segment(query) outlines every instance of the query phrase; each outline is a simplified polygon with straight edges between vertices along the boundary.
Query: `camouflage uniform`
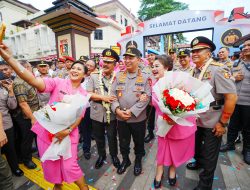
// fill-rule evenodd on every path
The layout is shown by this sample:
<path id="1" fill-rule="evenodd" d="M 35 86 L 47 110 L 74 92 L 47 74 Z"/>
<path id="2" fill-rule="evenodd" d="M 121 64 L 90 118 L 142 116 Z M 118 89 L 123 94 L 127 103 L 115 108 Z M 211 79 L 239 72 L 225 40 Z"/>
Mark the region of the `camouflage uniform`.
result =
<path id="1" fill-rule="evenodd" d="M 17 115 L 14 118 L 16 122 L 20 128 L 20 132 L 22 137 L 21 142 L 21 155 L 19 155 L 25 164 L 31 162 L 32 160 L 32 145 L 35 135 L 31 130 L 32 124 L 31 125 L 31 120 L 23 113 L 20 107 L 19 107 L 17 111 Z M 14 81 L 14 92 L 18 103 L 27 102 L 27 103 L 31 110 L 33 112 L 38 110 L 40 106 L 39 105 L 39 100 L 37 94 L 36 89 L 31 86 L 26 82 L 17 76 Z"/>

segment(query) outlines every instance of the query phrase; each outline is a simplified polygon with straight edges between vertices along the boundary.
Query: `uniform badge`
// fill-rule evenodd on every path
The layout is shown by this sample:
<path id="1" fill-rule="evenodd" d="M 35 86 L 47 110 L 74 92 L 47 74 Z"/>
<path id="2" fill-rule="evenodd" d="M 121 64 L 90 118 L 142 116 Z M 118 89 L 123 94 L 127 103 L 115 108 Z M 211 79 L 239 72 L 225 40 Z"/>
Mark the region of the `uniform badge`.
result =
<path id="1" fill-rule="evenodd" d="M 111 51 L 107 51 L 106 54 L 106 56 L 111 56 Z"/>
<path id="2" fill-rule="evenodd" d="M 141 91 L 142 89 L 143 88 L 139 86 L 137 87 L 136 88 L 137 91 Z"/>
<path id="3" fill-rule="evenodd" d="M 122 92 L 120 91 L 118 91 L 118 97 L 122 97 Z"/>
<path id="4" fill-rule="evenodd" d="M 227 80 L 228 79 L 231 77 L 229 73 L 228 72 L 224 72 L 224 76 Z"/>
<path id="5" fill-rule="evenodd" d="M 211 71 L 207 71 L 209 72 L 205 72 L 204 75 L 204 79 L 211 79 L 212 77 Z"/>
<path id="6" fill-rule="evenodd" d="M 194 46 L 198 44 L 199 42 L 199 41 L 196 37 L 196 40 L 195 38 L 192 45 Z"/>
<path id="7" fill-rule="evenodd" d="M 127 53 L 132 53 L 131 49 L 129 48 L 127 51 Z"/>

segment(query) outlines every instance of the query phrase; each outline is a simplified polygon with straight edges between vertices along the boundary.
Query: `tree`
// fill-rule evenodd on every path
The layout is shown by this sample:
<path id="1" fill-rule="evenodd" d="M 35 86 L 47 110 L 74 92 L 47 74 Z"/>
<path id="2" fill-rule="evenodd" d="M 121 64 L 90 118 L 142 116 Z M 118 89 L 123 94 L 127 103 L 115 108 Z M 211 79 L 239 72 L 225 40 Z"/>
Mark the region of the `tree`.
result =
<path id="1" fill-rule="evenodd" d="M 141 0 L 141 4 L 140 9 L 138 12 L 139 18 L 144 21 L 170 12 L 178 10 L 183 10 L 188 9 L 188 5 L 184 3 L 179 2 L 172 0 Z"/>
<path id="2" fill-rule="evenodd" d="M 149 19 L 154 18 L 173 11 L 179 10 L 183 10 L 188 9 L 188 5 L 184 3 L 179 2 L 172 0 L 141 0 L 141 4 L 140 9 L 138 12 L 139 18 L 144 21 Z M 183 35 L 182 33 L 178 33 L 177 35 L 176 33 L 176 38 L 174 41 L 175 44 L 179 43 L 183 43 L 187 42 L 187 41 Z"/>

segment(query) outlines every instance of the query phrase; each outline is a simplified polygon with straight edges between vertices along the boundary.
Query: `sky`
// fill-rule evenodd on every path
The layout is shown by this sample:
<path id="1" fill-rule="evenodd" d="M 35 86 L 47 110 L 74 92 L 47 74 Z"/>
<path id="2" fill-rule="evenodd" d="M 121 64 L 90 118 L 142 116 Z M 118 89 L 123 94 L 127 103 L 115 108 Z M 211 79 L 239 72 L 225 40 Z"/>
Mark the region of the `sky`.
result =
<path id="1" fill-rule="evenodd" d="M 175 0 L 177 1 L 185 3 L 189 5 L 189 9 L 192 10 L 224 10 L 225 12 L 225 17 L 229 16 L 232 9 L 236 7 L 241 7 L 241 6 L 245 7 L 245 12 L 249 12 L 250 14 L 250 0 Z M 45 10 L 53 5 L 52 2 L 56 0 L 20 0 L 20 1 L 31 4 L 37 8 L 41 10 Z M 139 10 L 140 6 L 140 0 L 120 0 L 120 2 L 126 6 L 130 11 L 130 8 L 132 12 L 136 17 L 137 15 L 137 11 Z M 87 5 L 92 6 L 105 2 L 110 1 L 108 0 L 83 0 L 81 1 L 87 4 Z"/>

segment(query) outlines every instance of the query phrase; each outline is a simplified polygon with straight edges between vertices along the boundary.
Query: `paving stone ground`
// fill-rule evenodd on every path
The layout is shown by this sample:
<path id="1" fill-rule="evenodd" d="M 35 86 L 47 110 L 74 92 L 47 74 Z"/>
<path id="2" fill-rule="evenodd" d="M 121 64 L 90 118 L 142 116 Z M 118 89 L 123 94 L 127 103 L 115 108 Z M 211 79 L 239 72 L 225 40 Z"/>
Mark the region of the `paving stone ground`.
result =
<path id="1" fill-rule="evenodd" d="M 131 152 L 130 157 L 132 164 L 124 175 L 120 175 L 116 174 L 116 170 L 111 163 L 109 155 L 106 164 L 99 170 L 94 169 L 95 162 L 98 158 L 96 146 L 93 140 L 91 150 L 92 156 L 90 160 L 86 160 L 82 155 L 81 149 L 79 144 L 79 163 L 85 174 L 85 177 L 88 183 L 98 189 L 103 190 L 148 190 L 153 189 L 152 185 L 155 174 L 156 162 L 156 157 L 157 143 L 155 139 L 150 143 L 145 145 L 146 150 L 146 154 L 143 160 L 143 172 L 140 176 L 136 177 L 133 174 L 133 163 L 134 159 L 133 152 L 133 146 L 131 142 Z M 242 148 L 242 144 L 236 144 L 236 151 L 230 151 L 226 153 L 220 153 L 217 167 L 214 178 L 213 190 L 250 190 L 250 166 L 243 162 L 241 152 Z M 167 176 L 164 177 L 162 190 L 191 190 L 196 186 L 198 179 L 198 171 L 191 171 L 186 169 L 185 165 L 183 165 L 177 169 L 177 184 L 174 188 L 169 186 L 167 180 Z M 38 186 L 24 177 L 18 178 L 14 176 L 15 189 L 20 190 L 42 190 Z M 168 169 L 166 166 L 164 174 L 167 174 Z"/>

